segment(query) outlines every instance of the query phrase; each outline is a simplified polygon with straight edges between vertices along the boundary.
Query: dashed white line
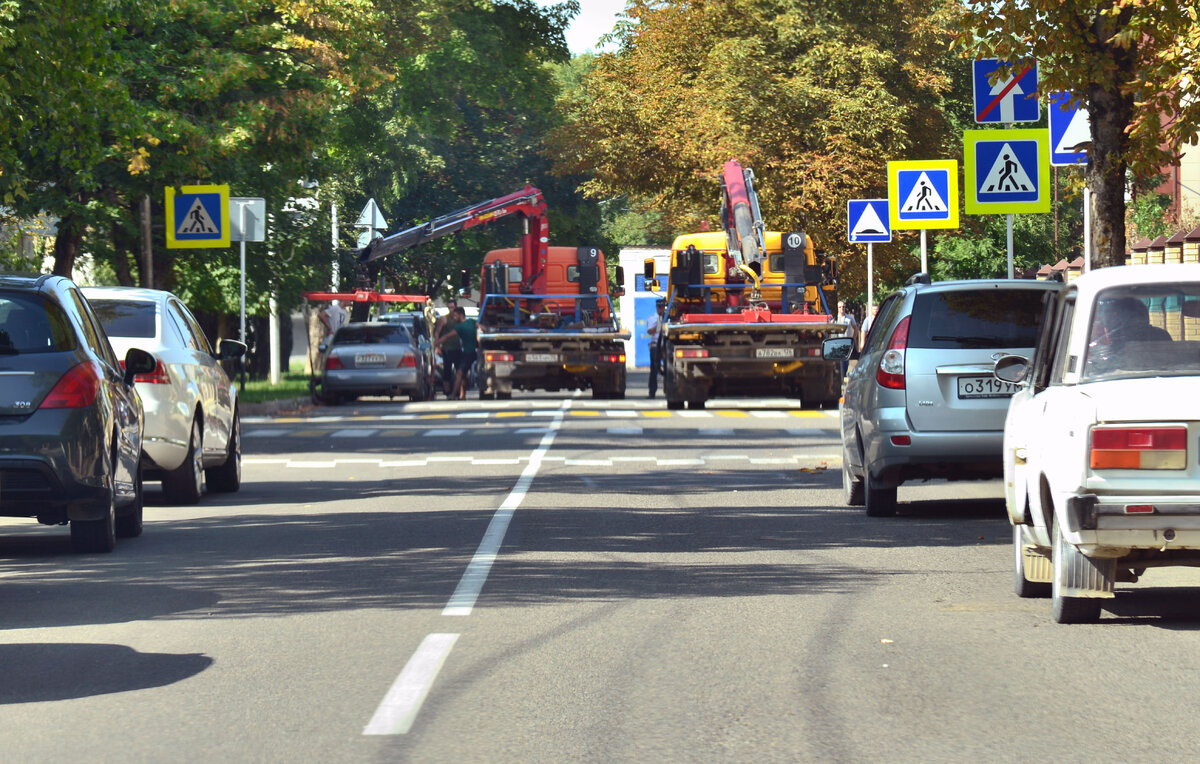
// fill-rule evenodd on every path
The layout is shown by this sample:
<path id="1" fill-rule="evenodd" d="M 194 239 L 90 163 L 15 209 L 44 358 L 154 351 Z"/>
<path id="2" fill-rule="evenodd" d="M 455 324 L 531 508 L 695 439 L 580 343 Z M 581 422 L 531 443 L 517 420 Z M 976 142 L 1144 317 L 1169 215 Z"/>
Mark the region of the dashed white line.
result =
<path id="1" fill-rule="evenodd" d="M 455 437 L 464 434 L 467 430 L 459 428 L 437 428 L 428 430 L 424 434 L 425 437 Z"/>
<path id="2" fill-rule="evenodd" d="M 644 431 L 642 427 L 611 427 L 607 429 L 607 433 L 611 435 L 642 435 Z"/>
<path id="3" fill-rule="evenodd" d="M 406 734 L 410 729 L 435 679 L 459 636 L 458 634 L 436 633 L 427 635 L 405 666 L 381 702 L 372 718 L 363 731 L 363 735 L 383 735 Z"/>
<path id="4" fill-rule="evenodd" d="M 375 434 L 378 430 L 374 429 L 344 429 L 331 432 L 329 437 L 340 438 L 365 438 Z"/>

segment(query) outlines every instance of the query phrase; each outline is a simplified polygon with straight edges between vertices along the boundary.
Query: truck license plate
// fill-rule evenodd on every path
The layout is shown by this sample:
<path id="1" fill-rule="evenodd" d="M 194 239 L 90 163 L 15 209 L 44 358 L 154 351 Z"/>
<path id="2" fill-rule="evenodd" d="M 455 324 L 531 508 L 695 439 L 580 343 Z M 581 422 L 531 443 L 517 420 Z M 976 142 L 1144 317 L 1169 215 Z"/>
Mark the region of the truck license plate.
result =
<path id="1" fill-rule="evenodd" d="M 558 363 L 561 359 L 560 355 L 555 353 L 527 353 L 524 359 L 528 362 L 543 363 Z"/>
<path id="2" fill-rule="evenodd" d="M 385 363 L 387 357 L 383 354 L 377 353 L 357 353 L 355 356 L 355 362 L 356 366 L 360 366 L 381 365 Z"/>
<path id="3" fill-rule="evenodd" d="M 957 382 L 957 391 L 959 399 L 984 398 L 997 398 L 1010 397 L 1019 390 L 1018 386 L 1011 383 L 1003 382 L 991 376 L 972 376 L 970 377 L 958 377 Z"/>
<path id="4" fill-rule="evenodd" d="M 794 358 L 795 352 L 794 348 L 756 348 L 755 353 L 755 358 L 766 359 L 787 359 Z"/>

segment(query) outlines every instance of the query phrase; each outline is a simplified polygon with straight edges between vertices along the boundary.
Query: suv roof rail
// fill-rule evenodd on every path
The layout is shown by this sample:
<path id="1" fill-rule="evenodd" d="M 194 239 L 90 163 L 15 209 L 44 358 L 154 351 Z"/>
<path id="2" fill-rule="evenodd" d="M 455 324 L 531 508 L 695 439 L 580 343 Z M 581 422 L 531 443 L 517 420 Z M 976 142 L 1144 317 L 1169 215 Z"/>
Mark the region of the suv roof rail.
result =
<path id="1" fill-rule="evenodd" d="M 931 278 L 928 273 L 920 272 L 914 274 L 905 282 L 904 286 L 909 286 L 917 284 L 927 285 L 931 284 Z"/>

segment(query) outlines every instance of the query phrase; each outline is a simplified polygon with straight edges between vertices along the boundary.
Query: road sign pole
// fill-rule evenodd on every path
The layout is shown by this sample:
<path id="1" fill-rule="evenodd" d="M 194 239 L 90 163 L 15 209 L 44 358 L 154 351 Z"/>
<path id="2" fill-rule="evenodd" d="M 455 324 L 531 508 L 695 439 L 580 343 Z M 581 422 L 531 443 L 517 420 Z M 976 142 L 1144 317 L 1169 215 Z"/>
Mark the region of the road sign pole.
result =
<path id="1" fill-rule="evenodd" d="M 922 228 L 920 233 L 921 237 L 921 273 L 928 273 L 927 252 L 927 230 Z"/>
<path id="2" fill-rule="evenodd" d="M 1007 276 L 1010 280 L 1014 278 L 1014 235 L 1013 230 L 1014 216 L 1010 212 L 1007 216 Z"/>
<path id="3" fill-rule="evenodd" d="M 1090 235 L 1091 201 L 1090 197 L 1091 193 L 1089 188 L 1085 185 L 1083 196 L 1083 227 L 1084 261 L 1083 272 L 1089 272 L 1091 269 L 1091 239 Z"/>
<path id="4" fill-rule="evenodd" d="M 245 284 L 246 268 L 245 251 L 246 237 L 245 214 L 247 202 L 239 202 L 240 238 L 239 244 L 240 252 L 240 332 L 239 337 L 242 342 L 246 343 L 246 293 Z"/>
<path id="5" fill-rule="evenodd" d="M 331 281 L 331 291 L 338 292 L 340 277 L 340 269 L 337 250 L 339 237 L 337 211 L 337 203 L 333 202 L 331 206 L 331 240 L 333 252 L 332 274 Z"/>
<path id="6" fill-rule="evenodd" d="M 872 315 L 873 309 L 873 244 L 868 242 L 867 253 L 867 305 L 864 317 Z"/>

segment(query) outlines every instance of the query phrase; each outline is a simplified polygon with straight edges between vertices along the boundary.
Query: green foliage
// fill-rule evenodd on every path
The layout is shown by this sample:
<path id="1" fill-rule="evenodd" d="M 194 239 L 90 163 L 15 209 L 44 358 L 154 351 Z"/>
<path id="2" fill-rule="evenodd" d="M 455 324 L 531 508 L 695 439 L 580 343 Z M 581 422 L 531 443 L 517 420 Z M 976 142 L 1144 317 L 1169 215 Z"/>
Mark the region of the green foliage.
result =
<path id="1" fill-rule="evenodd" d="M 1142 191 L 1127 205 L 1127 224 L 1131 232 L 1131 240 L 1143 237 L 1153 240 L 1161 236 L 1174 233 L 1177 227 L 1167 214 L 1172 201 L 1169 196 L 1149 191 Z"/>

